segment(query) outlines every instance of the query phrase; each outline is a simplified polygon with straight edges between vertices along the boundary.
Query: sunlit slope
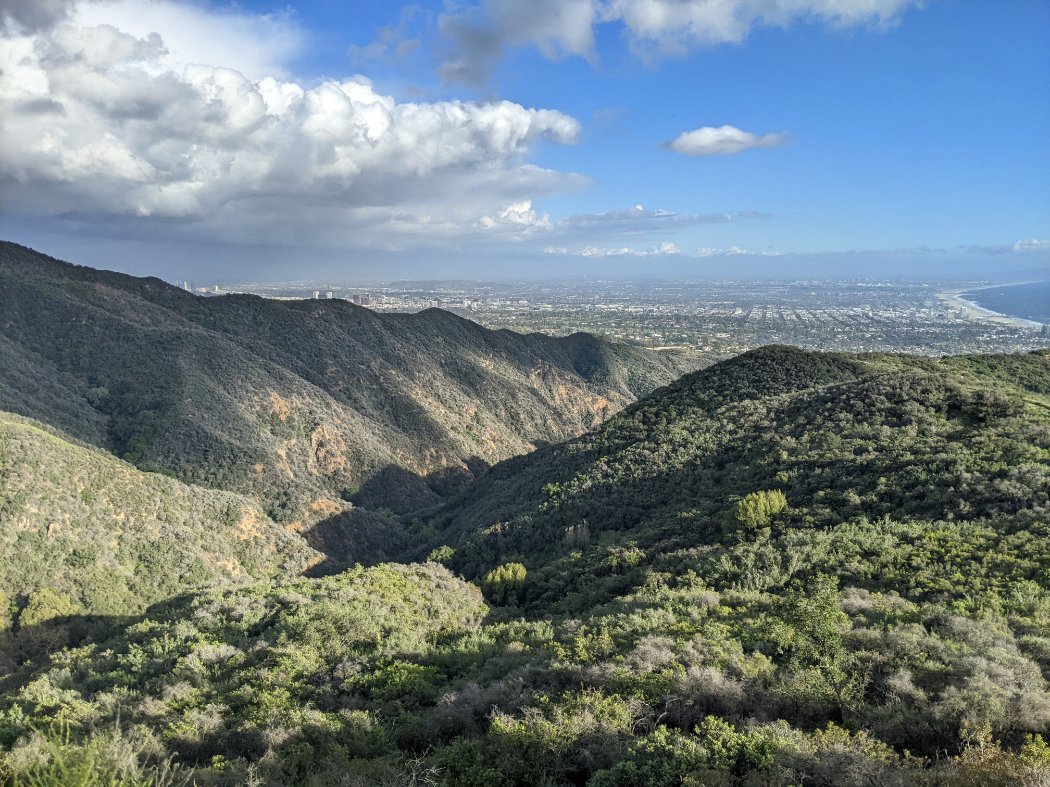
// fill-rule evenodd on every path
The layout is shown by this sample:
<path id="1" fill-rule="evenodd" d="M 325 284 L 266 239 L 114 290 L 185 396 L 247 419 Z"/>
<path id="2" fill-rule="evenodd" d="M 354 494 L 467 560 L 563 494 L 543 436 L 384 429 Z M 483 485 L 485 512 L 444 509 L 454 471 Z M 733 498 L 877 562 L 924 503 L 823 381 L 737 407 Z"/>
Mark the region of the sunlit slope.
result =
<path id="1" fill-rule="evenodd" d="M 0 250 L 0 406 L 56 426 L 145 468 L 165 468 L 185 481 L 244 492 L 257 498 L 280 520 L 317 519 L 339 508 L 342 497 L 404 510 L 428 503 L 484 465 L 530 450 L 536 441 L 554 441 L 577 435 L 646 392 L 675 378 L 682 371 L 674 357 L 607 342 L 582 334 L 561 338 L 489 330 L 437 309 L 414 315 L 382 315 L 343 301 L 282 302 L 247 296 L 200 298 L 161 282 L 70 265 L 7 242 Z"/>
<path id="2" fill-rule="evenodd" d="M 63 614 L 127 615 L 140 612 L 150 604 L 193 588 L 230 586 L 264 578 L 298 574 L 321 558 L 302 538 L 269 520 L 258 504 L 241 495 L 187 485 L 172 478 L 140 470 L 100 450 L 75 443 L 42 424 L 0 412 L 0 595 L 6 599 L 0 624 L 11 624 L 10 613 L 22 610 L 44 591 Z"/>

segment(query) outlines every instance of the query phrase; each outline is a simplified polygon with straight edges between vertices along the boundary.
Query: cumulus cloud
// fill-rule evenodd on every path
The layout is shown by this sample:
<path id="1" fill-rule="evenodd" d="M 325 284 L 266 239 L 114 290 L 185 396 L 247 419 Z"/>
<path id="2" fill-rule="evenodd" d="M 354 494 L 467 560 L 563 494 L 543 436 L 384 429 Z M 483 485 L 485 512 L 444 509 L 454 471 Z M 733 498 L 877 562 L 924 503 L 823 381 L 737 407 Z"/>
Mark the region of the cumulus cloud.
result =
<path id="1" fill-rule="evenodd" d="M 136 38 L 145 39 L 156 33 L 163 37 L 165 51 L 151 66 L 175 71 L 188 64 L 206 65 L 213 64 L 236 71 L 255 81 L 267 77 L 288 77 L 286 64 L 303 51 L 307 44 L 307 37 L 290 10 L 269 14 L 254 14 L 218 9 L 205 10 L 196 4 L 171 0 L 81 0 L 72 5 L 68 20 L 72 30 L 86 30 L 99 26 L 111 26 Z"/>
<path id="2" fill-rule="evenodd" d="M 484 0 L 476 5 L 457 5 L 440 17 L 439 25 L 451 48 L 441 72 L 447 80 L 473 84 L 484 83 L 492 67 L 509 46 L 533 45 L 548 57 L 579 56 L 594 60 L 596 29 L 603 25 L 619 26 L 631 49 L 642 58 L 683 55 L 695 47 L 741 42 L 756 25 L 785 27 L 799 21 L 825 24 L 837 28 L 864 25 L 883 27 L 894 25 L 905 9 L 922 6 L 922 0 L 793 0 L 784 3 L 765 0 L 541 0 Z"/>
<path id="3" fill-rule="evenodd" d="M 0 134 L 0 186 L 21 211 L 46 215 L 138 217 L 210 228 L 225 237 L 262 237 L 325 224 L 327 231 L 362 240 L 398 233 L 411 238 L 415 230 L 438 234 L 476 226 L 480 216 L 492 216 L 492 224 L 542 223 L 525 200 L 581 184 L 582 178 L 529 165 L 524 158 L 539 139 L 569 144 L 579 136 L 579 123 L 563 113 L 507 102 L 399 102 L 362 77 L 304 85 L 282 76 L 284 59 L 297 48 L 298 34 L 287 17 L 232 15 L 174 2 L 134 3 L 123 1 L 81 3 L 52 18 L 47 31 L 9 28 L 0 41 L 0 96 L 6 120 Z"/>
<path id="4" fill-rule="evenodd" d="M 522 229 L 531 228 L 549 228 L 550 220 L 547 214 L 540 215 L 533 209 L 531 200 L 522 200 L 508 205 L 497 212 L 495 216 L 484 215 L 479 222 L 479 226 L 489 229 L 500 227 L 506 227 Z"/>
<path id="5" fill-rule="evenodd" d="M 777 132 L 761 135 L 745 131 L 730 125 L 724 125 L 719 127 L 702 127 L 683 133 L 671 142 L 667 143 L 667 147 L 674 151 L 693 156 L 732 155 L 748 149 L 777 147 L 786 143 L 786 136 Z"/>

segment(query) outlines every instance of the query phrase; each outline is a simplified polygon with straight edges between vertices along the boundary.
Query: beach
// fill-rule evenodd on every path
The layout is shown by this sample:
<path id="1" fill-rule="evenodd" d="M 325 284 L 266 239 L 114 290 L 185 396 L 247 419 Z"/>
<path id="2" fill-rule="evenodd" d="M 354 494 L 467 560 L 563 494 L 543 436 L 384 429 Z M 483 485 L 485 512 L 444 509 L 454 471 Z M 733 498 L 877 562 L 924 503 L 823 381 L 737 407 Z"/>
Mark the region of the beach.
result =
<path id="1" fill-rule="evenodd" d="M 1042 324 L 1036 321 L 1002 314 L 980 306 L 964 297 L 965 293 L 1002 286 L 1003 285 L 991 285 L 987 287 L 971 287 L 940 292 L 936 295 L 945 307 L 953 311 L 961 310 L 965 319 L 970 320 L 981 320 L 1021 328 L 1041 330 Z"/>

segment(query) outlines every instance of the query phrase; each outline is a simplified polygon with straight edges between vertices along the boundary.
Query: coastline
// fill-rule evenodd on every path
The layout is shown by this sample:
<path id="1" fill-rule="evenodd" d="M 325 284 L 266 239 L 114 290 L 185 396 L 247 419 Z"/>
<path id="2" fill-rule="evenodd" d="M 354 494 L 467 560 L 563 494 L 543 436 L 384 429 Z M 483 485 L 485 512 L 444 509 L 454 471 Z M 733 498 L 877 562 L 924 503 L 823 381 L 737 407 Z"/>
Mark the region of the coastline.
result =
<path id="1" fill-rule="evenodd" d="M 996 284 L 990 285 L 950 290 L 939 292 L 935 295 L 947 309 L 962 310 L 964 320 L 982 320 L 1008 326 L 1029 329 L 1041 329 L 1042 323 L 1029 319 L 1009 316 L 980 306 L 974 302 L 963 297 L 964 293 L 987 289 L 994 289 L 1005 285 Z"/>

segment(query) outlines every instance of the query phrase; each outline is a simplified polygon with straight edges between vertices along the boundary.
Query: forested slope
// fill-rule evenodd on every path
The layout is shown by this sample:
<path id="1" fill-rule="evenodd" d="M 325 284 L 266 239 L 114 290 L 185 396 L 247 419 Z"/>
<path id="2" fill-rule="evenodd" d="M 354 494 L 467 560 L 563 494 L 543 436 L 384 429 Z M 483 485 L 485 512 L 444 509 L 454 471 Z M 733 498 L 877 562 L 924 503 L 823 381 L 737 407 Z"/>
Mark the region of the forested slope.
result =
<path id="1" fill-rule="evenodd" d="M 972 593 L 975 583 L 987 590 L 980 565 L 969 567 L 965 585 L 952 582 L 961 554 L 944 555 L 947 565 L 912 570 L 907 544 L 939 531 L 945 547 L 963 540 L 979 562 L 985 538 L 1008 544 L 1018 563 L 1002 566 L 1000 585 L 1023 579 L 1045 581 L 1045 556 L 1032 549 L 1050 508 L 1050 400 L 1043 391 L 1050 374 L 1050 353 L 932 360 L 906 356 L 846 356 L 772 346 L 760 349 L 687 376 L 658 391 L 585 436 L 498 465 L 419 529 L 431 547 L 444 543 L 457 549 L 449 564 L 475 578 L 505 561 L 521 561 L 540 576 L 523 591 L 522 601 L 539 608 L 579 609 L 638 584 L 650 568 L 677 572 L 688 569 L 732 580 L 736 587 L 768 589 L 819 569 L 896 589 L 902 581 L 925 593 Z M 805 565 L 845 527 L 874 538 L 858 566 L 828 556 L 825 563 Z M 629 551 L 634 570 L 609 571 L 616 551 Z"/>
<path id="2" fill-rule="evenodd" d="M 428 503 L 490 463 L 530 450 L 535 442 L 559 440 L 583 432 L 640 395 L 677 377 L 681 364 L 672 356 L 610 343 L 582 334 L 561 338 L 489 330 L 440 310 L 385 316 L 343 301 L 274 301 L 246 295 L 200 298 L 161 282 L 70 265 L 6 242 L 0 248 L 0 408 L 38 419 L 110 451 L 144 469 L 166 469 L 185 481 L 247 493 L 263 502 L 270 514 L 281 521 L 314 520 L 340 509 L 341 497 L 406 510 Z"/>
<path id="3" fill-rule="evenodd" d="M 333 577 L 281 581 L 186 596 L 150 608 L 143 616 L 7 676 L 0 702 L 0 777 L 44 782 L 83 772 L 140 783 L 230 784 L 685 785 L 1045 785 L 1050 779 L 1050 403 L 1050 355 L 929 359 L 900 356 L 844 356 L 770 346 L 661 388 L 586 436 L 498 465 L 435 514 L 411 524 L 430 563 L 353 569 Z"/>
<path id="4" fill-rule="evenodd" d="M 152 604 L 188 590 L 236 585 L 271 577 L 296 575 L 323 558 L 301 538 L 271 521 L 256 503 L 241 495 L 186 485 L 172 478 L 143 472 L 100 450 L 73 443 L 52 428 L 14 415 L 0 412 L 0 632 L 23 632 L 52 620 L 80 615 L 119 616 L 138 614 Z M 70 633 L 55 625 L 51 633 L 52 646 Z"/>

